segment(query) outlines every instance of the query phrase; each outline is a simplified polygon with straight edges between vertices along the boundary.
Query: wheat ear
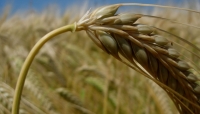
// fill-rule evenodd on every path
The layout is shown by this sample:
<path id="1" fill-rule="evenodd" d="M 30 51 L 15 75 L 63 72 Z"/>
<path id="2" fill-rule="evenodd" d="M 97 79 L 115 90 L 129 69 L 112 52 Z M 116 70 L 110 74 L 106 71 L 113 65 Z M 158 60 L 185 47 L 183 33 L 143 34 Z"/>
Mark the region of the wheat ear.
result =
<path id="1" fill-rule="evenodd" d="M 13 95 L 14 91 L 13 88 L 10 87 L 10 86 L 3 82 L 0 82 L 0 100 L 1 104 L 0 107 L 2 107 L 1 109 L 3 112 L 4 110 L 6 114 L 10 114 L 11 112 L 12 105 L 13 99 Z M 34 113 L 41 114 L 45 114 L 45 112 L 44 112 L 40 109 L 34 105 L 30 102 L 29 102 L 25 99 L 23 98 L 21 102 L 22 102 L 22 105 L 20 107 L 20 114 L 25 114 Z M 0 113 L 3 114 L 5 113 Z"/>
<path id="2" fill-rule="evenodd" d="M 163 88 L 171 98 L 175 104 L 177 108 L 181 114 L 195 114 L 200 111 L 199 100 L 199 90 L 200 86 L 194 82 L 198 80 L 196 76 L 190 71 L 191 67 L 184 61 L 179 58 L 180 55 L 177 50 L 173 48 L 173 46 L 169 40 L 163 36 L 153 33 L 156 28 L 147 25 L 141 24 L 133 24 L 138 20 L 145 15 L 138 14 L 126 13 L 116 14 L 116 12 L 121 5 L 117 4 L 115 5 L 108 6 L 97 9 L 93 12 L 87 14 L 84 18 L 79 21 L 77 27 L 85 30 L 93 41 L 103 50 L 107 53 L 112 55 L 117 59 L 125 63 L 124 57 L 128 62 L 125 62 L 134 69 L 138 71 L 146 76 L 151 79 Z M 179 39 L 184 41 L 189 44 L 189 42 L 183 39 Z M 132 4 L 121 4 L 124 5 L 134 5 Z M 181 8 L 177 9 L 185 10 L 186 9 Z M 192 10 L 187 10 L 188 11 L 197 12 Z M 192 46 L 199 50 L 198 47 Z"/>
<path id="3" fill-rule="evenodd" d="M 169 40 L 163 36 L 153 33 L 155 29 L 165 32 L 161 29 L 146 25 L 142 24 L 136 24 L 134 23 L 144 15 L 128 13 L 115 14 L 120 6 L 132 5 L 145 6 L 150 6 L 166 8 L 171 8 L 193 12 L 200 13 L 194 10 L 172 7 L 168 6 L 164 6 L 144 4 L 129 3 L 117 4 L 98 8 L 92 12 L 88 12 L 79 20 L 77 24 L 69 25 L 58 29 L 51 32 L 42 38 L 33 48 L 27 58 L 23 66 L 17 83 L 13 106 L 13 110 L 12 114 L 18 114 L 19 103 L 22 90 L 27 73 L 32 61 L 39 50 L 44 44 L 46 42 L 53 37 L 64 32 L 70 31 L 74 31 L 85 30 L 89 36 L 94 42 L 99 47 L 104 51 L 130 67 L 135 70 L 139 72 L 148 78 L 152 80 L 164 89 L 173 101 L 177 108 L 181 114 L 197 114 L 200 110 L 199 102 L 200 86 L 195 82 L 199 79 L 190 71 L 191 67 L 187 63 L 180 59 L 180 55 L 177 50 L 173 48 L 173 46 Z M 200 50 L 199 48 L 193 45 L 189 42 L 179 37 L 175 37 L 181 40 L 195 48 L 196 50 Z"/>

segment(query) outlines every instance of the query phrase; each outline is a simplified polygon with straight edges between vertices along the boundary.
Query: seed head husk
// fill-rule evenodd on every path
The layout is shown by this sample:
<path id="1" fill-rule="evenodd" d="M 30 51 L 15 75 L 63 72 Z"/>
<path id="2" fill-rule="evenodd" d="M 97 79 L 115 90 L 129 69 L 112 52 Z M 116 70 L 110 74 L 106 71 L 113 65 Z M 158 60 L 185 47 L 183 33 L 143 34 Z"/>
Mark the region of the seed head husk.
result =
<path id="1" fill-rule="evenodd" d="M 186 62 L 182 61 L 178 61 L 178 63 L 177 63 L 180 70 L 186 71 L 186 70 L 190 69 L 190 67 Z"/>
<path id="2" fill-rule="evenodd" d="M 106 32 L 98 30 L 97 32 L 96 30 L 96 33 L 99 39 L 103 45 L 109 52 L 109 53 L 114 54 L 114 55 L 118 53 L 118 48 L 117 43 L 113 37 L 109 34 Z"/>
<path id="3" fill-rule="evenodd" d="M 138 31 L 143 34 L 150 34 L 154 31 L 153 30 L 150 26 L 146 25 L 137 25 Z"/>
<path id="4" fill-rule="evenodd" d="M 176 90 L 177 84 L 176 78 L 175 80 L 173 76 L 168 76 L 168 83 L 169 87 L 170 87 L 175 90 Z"/>
<path id="5" fill-rule="evenodd" d="M 123 36 L 115 35 L 117 34 L 114 35 L 117 42 L 121 50 L 121 52 L 120 50 L 121 54 L 125 56 L 125 57 L 130 59 L 131 57 L 132 59 L 132 51 L 130 43 L 124 38 L 121 37 Z"/>
<path id="6" fill-rule="evenodd" d="M 90 30 L 86 31 L 88 35 L 95 44 L 104 51 L 107 52 L 108 54 L 109 52 L 108 53 L 106 49 L 104 48 L 106 47 L 103 47 L 100 41 L 98 41 L 100 40 L 96 38 L 94 34 L 90 31 L 88 31 Z"/>
<path id="7" fill-rule="evenodd" d="M 136 22 L 140 17 L 141 19 L 141 15 L 135 14 L 125 13 L 127 14 L 123 14 L 119 15 L 119 18 L 114 21 L 114 24 L 132 24 Z"/>
<path id="8" fill-rule="evenodd" d="M 194 89 L 194 91 L 200 94 L 200 86 L 196 86 Z"/>
<path id="9" fill-rule="evenodd" d="M 164 37 L 160 35 L 155 35 L 153 36 L 155 39 L 155 43 L 159 45 L 165 45 L 170 42 Z"/>
<path id="10" fill-rule="evenodd" d="M 169 73 L 167 69 L 165 68 L 164 67 L 160 62 L 159 67 L 159 74 L 160 78 L 163 83 L 167 83 L 168 77 L 169 77 Z"/>
<path id="11" fill-rule="evenodd" d="M 152 72 L 155 73 L 158 71 L 158 62 L 156 58 L 152 56 L 149 56 L 149 60 L 150 66 L 149 66 Z"/>
<path id="12" fill-rule="evenodd" d="M 135 56 L 136 58 L 139 63 L 145 66 L 148 65 L 148 58 L 147 54 L 144 49 L 137 46 L 134 46 L 133 52 L 134 50 Z"/>
<path id="13" fill-rule="evenodd" d="M 187 79 L 190 81 L 195 82 L 199 79 L 193 74 L 191 72 L 188 76 L 187 74 Z"/>
<path id="14" fill-rule="evenodd" d="M 99 19 L 107 17 L 114 16 L 118 9 L 121 5 L 120 4 L 117 4 L 113 5 L 101 7 L 97 9 L 92 13 L 90 17 L 96 17 L 94 18 Z"/>
<path id="15" fill-rule="evenodd" d="M 172 48 L 168 48 L 168 53 L 170 57 L 174 58 L 178 58 L 180 55 L 177 50 L 176 50 Z"/>

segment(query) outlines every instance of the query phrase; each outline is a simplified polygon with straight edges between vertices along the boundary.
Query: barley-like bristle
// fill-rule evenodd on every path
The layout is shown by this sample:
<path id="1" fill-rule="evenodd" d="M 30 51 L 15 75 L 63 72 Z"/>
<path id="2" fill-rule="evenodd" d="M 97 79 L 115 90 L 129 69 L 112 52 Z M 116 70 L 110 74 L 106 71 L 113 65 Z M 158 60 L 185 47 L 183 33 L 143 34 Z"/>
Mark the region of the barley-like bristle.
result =
<path id="1" fill-rule="evenodd" d="M 119 53 L 131 63 L 140 71 L 146 74 L 150 77 L 153 77 L 157 80 L 163 84 L 159 84 L 168 94 L 171 97 L 180 113 L 184 114 L 188 114 L 192 113 L 197 114 L 200 110 L 199 102 L 200 96 L 200 86 L 194 82 L 199 79 L 189 70 L 193 68 L 185 61 L 180 59 L 180 53 L 175 48 L 170 40 L 162 35 L 154 33 L 155 30 L 161 31 L 173 36 L 191 46 L 195 49 L 199 51 L 199 48 L 188 41 L 180 37 L 156 27 L 151 26 L 143 24 L 135 24 L 135 22 L 144 16 L 148 17 L 152 17 L 162 19 L 158 17 L 139 14 L 127 13 L 115 14 L 118 9 L 120 5 L 113 5 L 99 8 L 90 14 L 85 20 L 89 20 L 88 21 L 87 25 L 83 23 L 78 25 L 81 28 L 85 28 L 92 40 L 102 49 L 113 56 L 117 59 L 123 62 L 119 56 Z M 125 5 L 135 5 L 133 4 L 122 4 Z M 179 8 L 178 9 L 186 10 L 187 9 Z M 139 63 L 143 68 L 141 68 L 138 64 Z M 173 8 L 171 7 L 164 7 L 167 8 Z M 171 91 L 170 88 L 173 90 L 175 91 Z M 187 11 L 192 11 L 191 9 Z M 179 22 L 173 21 L 175 23 Z M 180 95 L 178 97 L 177 93 Z"/>

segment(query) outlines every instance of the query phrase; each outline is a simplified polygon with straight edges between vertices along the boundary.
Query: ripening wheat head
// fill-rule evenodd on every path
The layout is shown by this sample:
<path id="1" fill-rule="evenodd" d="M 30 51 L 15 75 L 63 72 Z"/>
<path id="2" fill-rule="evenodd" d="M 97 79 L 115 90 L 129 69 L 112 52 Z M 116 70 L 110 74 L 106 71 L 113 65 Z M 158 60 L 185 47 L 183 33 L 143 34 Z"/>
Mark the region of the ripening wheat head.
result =
<path id="1" fill-rule="evenodd" d="M 173 101 L 181 114 L 195 114 L 199 113 L 200 109 L 199 103 L 200 95 L 200 86 L 196 83 L 198 80 L 197 76 L 191 71 L 192 67 L 185 61 L 180 59 L 180 55 L 178 51 L 174 47 L 170 40 L 164 36 L 155 33 L 154 31 L 158 30 L 165 32 L 162 28 L 158 28 L 150 26 L 143 24 L 136 24 L 135 22 L 141 18 L 148 15 L 128 13 L 124 13 L 116 14 L 119 7 L 126 4 L 115 4 L 117 5 L 112 5 L 98 8 L 92 12 L 88 12 L 78 21 L 77 26 L 77 30 L 85 30 L 87 33 L 97 46 L 107 53 L 113 56 L 120 61 L 149 78 L 155 82 L 164 89 Z M 193 45 L 189 42 L 177 36 L 178 39 L 190 45 L 199 51 L 199 48 Z M 194 12 L 196 11 L 188 10 L 187 11 Z M 181 9 L 180 7 L 176 9 Z M 186 10 L 185 8 L 181 10 Z"/>

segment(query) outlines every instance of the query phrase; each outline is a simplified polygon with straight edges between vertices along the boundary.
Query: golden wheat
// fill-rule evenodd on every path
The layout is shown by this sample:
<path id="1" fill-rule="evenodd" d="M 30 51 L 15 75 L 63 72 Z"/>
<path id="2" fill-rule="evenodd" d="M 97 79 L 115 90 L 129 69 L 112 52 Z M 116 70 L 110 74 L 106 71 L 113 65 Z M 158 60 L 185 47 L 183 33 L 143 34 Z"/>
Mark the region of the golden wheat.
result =
<path id="1" fill-rule="evenodd" d="M 49 99 L 59 113 L 84 113 L 84 108 L 74 104 L 70 104 L 57 96 L 48 89 L 55 90 L 61 86 L 70 91 L 70 93 L 76 93 L 87 107 L 87 109 L 98 114 L 105 113 L 126 114 L 134 113 L 138 114 L 145 113 L 171 113 L 164 110 L 171 110 L 166 106 L 158 106 L 170 100 L 160 94 L 164 92 L 157 92 L 157 87 L 152 87 L 148 86 L 147 80 L 142 77 L 138 74 L 117 62 L 96 48 L 90 41 L 85 42 L 87 35 L 83 31 L 75 34 L 67 34 L 61 35 L 51 42 L 44 46 L 32 67 L 32 71 L 27 76 L 38 76 L 41 78 L 28 78 L 25 86 L 26 88 L 23 94 L 29 101 L 34 101 L 34 105 L 42 109 L 42 112 L 37 109 L 30 110 L 24 109 L 29 113 L 34 113 L 33 110 L 40 114 L 48 113 L 52 110 L 46 108 L 50 105 L 41 106 L 41 103 L 35 101 L 32 97 L 42 96 L 49 97 L 38 100 L 44 101 Z M 147 67 L 155 64 L 149 64 L 153 61 L 165 68 L 159 60 L 154 58 L 146 47 L 137 47 L 133 42 L 137 44 L 141 43 L 149 46 L 159 54 L 166 60 L 168 65 L 177 69 L 182 72 L 176 59 L 185 60 L 191 66 L 188 73 L 193 72 L 192 67 L 198 66 L 198 50 L 190 44 L 185 43 L 184 41 L 180 42 L 182 37 L 186 38 L 196 46 L 199 42 L 196 38 L 199 36 L 198 27 L 168 19 L 168 17 L 177 20 L 186 21 L 186 23 L 194 22 L 197 26 L 200 18 L 193 18 L 195 15 L 183 13 L 183 17 L 174 11 L 164 11 L 156 10 L 150 15 L 130 13 L 126 13 L 114 14 L 109 17 L 102 18 L 99 16 L 97 20 L 89 19 L 96 15 L 89 12 L 82 20 L 77 23 L 77 30 L 86 30 L 94 39 L 99 46 L 107 52 L 112 51 L 102 37 L 99 41 L 99 37 L 96 33 L 105 33 L 114 38 L 110 40 L 113 46 L 112 41 L 117 42 L 117 50 L 113 51 L 114 56 L 119 56 L 122 62 L 131 63 L 130 61 L 133 57 L 136 65 L 142 69 L 128 65 L 142 73 L 146 76 L 154 76 L 146 70 L 141 67 L 145 65 L 139 65 L 139 61 L 143 61 L 139 59 L 141 53 L 137 54 L 139 50 L 143 54 L 147 53 Z M 37 40 L 44 35 L 52 30 L 69 22 L 74 22 L 69 20 L 74 17 L 68 13 L 73 9 L 68 9 L 67 16 L 56 18 L 55 15 L 45 13 L 37 14 L 32 13 L 27 16 L 22 18 L 18 15 L 12 16 L 6 20 L 6 13 L 4 18 L 0 19 L 0 52 L 1 57 L 0 66 L 0 79 L 14 87 L 19 69 L 22 65 L 23 60 Z M 169 93 L 173 94 L 172 99 L 177 97 L 186 104 L 191 103 L 195 104 L 195 101 L 188 102 L 191 99 L 183 99 L 190 95 L 178 94 L 172 89 L 168 88 L 168 86 L 174 87 L 172 77 L 172 83 L 170 83 L 171 79 L 168 69 L 168 77 L 158 76 L 154 78 L 149 77 L 157 83 Z M 125 41 L 118 33 L 123 34 L 124 31 L 140 42 L 130 41 L 125 36 Z M 124 16 L 129 17 L 129 14 L 135 18 L 126 25 L 122 25 L 120 18 L 125 21 Z M 185 79 L 188 84 L 197 83 L 198 78 L 191 75 Z M 5 114 L 7 109 L 0 102 L 0 107 Z M 39 83 L 46 84 L 41 91 L 41 84 L 34 83 L 39 80 Z M 167 69 L 158 69 L 159 75 Z M 150 29 L 154 31 L 150 34 L 146 34 Z M 172 113 L 176 113 L 176 109 L 171 108 Z M 166 80 L 164 86 L 161 80 Z M 193 87 L 190 90 L 196 94 Z M 165 47 L 167 42 L 170 48 Z M 24 105 L 24 101 L 22 98 L 22 105 Z M 194 107 L 190 104 L 192 111 Z M 157 71 L 151 68 L 150 71 Z M 84 28 L 78 25 L 84 25 Z M 65 36 L 70 37 L 68 40 Z M 167 18 L 164 18 L 167 13 Z M 175 83 L 179 84 L 176 80 Z M 143 31 L 141 34 L 139 31 Z M 29 90 L 27 89 L 29 84 Z M 185 113 L 191 113 L 186 111 Z M 195 75 L 197 75 L 194 70 Z"/>
<path id="2" fill-rule="evenodd" d="M 10 114 L 11 112 L 12 105 L 13 99 L 14 88 L 13 90 L 10 86 L 3 82 L 1 82 L 0 85 L 0 95 L 1 109 L 2 113 L 0 114 Z M 20 114 L 31 114 L 36 113 L 41 114 L 45 114 L 45 112 L 44 112 L 40 109 L 30 102 L 23 98 L 22 99 L 22 106 L 20 108 Z"/>
<path id="3" fill-rule="evenodd" d="M 139 14 L 125 13 L 116 14 L 117 10 L 123 4 L 117 4 L 99 8 L 92 12 L 89 12 L 83 16 L 77 24 L 77 30 L 85 30 L 93 41 L 104 51 L 112 56 L 126 64 L 128 64 L 121 57 L 125 58 L 134 66 L 128 65 L 137 71 L 152 79 L 162 87 L 172 99 L 181 114 L 190 114 L 192 113 L 197 114 L 200 110 L 199 104 L 199 100 L 200 86 L 195 82 L 199 79 L 190 71 L 191 67 L 184 61 L 179 58 L 180 54 L 173 47 L 173 45 L 170 40 L 161 35 L 158 35 L 153 32 L 157 30 L 165 31 L 159 28 L 154 27 L 143 24 L 133 24 L 144 15 Z M 189 44 L 198 50 L 200 49 L 189 42 L 179 37 L 176 37 Z"/>

